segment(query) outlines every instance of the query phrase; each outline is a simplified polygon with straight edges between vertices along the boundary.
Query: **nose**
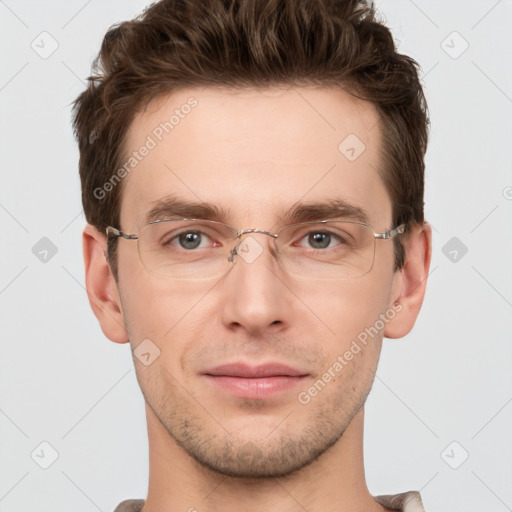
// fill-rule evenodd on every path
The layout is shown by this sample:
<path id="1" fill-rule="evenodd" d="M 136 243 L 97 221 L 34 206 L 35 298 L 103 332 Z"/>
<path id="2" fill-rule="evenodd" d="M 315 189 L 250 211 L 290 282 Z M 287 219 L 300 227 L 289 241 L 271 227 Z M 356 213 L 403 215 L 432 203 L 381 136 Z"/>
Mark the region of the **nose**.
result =
<path id="1" fill-rule="evenodd" d="M 231 329 L 244 329 L 253 336 L 263 335 L 269 328 L 274 331 L 285 328 L 290 322 L 290 315 L 293 295 L 287 286 L 283 271 L 278 261 L 273 240 L 263 234 L 250 233 L 243 236 L 236 250 L 233 266 L 223 280 L 222 297 L 222 319 L 225 326 Z"/>

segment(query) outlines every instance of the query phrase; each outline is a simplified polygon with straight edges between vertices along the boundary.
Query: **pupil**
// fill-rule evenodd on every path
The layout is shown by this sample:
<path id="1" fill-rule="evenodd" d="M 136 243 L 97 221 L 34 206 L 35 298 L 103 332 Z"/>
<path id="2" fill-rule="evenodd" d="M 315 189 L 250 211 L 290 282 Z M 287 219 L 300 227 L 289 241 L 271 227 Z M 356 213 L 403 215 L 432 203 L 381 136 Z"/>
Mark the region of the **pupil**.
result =
<path id="1" fill-rule="evenodd" d="M 196 233 L 188 233 L 180 235 L 179 239 L 182 246 L 188 249 L 193 249 L 199 246 L 200 242 L 200 234 Z"/>
<path id="2" fill-rule="evenodd" d="M 314 234 L 309 236 L 309 241 L 312 245 L 313 247 L 318 248 L 325 248 L 329 246 L 330 242 L 330 235 L 325 233 L 316 233 Z"/>

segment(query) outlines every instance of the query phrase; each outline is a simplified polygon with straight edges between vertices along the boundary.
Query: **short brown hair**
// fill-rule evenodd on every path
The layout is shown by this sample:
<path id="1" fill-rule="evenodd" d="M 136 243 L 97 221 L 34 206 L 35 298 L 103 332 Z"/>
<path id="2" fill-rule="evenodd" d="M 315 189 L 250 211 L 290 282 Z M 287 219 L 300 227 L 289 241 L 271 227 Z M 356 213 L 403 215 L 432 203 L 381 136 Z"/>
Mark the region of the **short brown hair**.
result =
<path id="1" fill-rule="evenodd" d="M 382 121 L 382 168 L 380 173 L 392 202 L 394 227 L 402 223 L 424 224 L 424 157 L 427 145 L 429 120 L 426 102 L 418 75 L 418 64 L 410 57 L 397 53 L 391 32 L 378 18 L 372 2 L 351 0 L 162 0 L 151 5 L 137 18 L 111 27 L 104 38 L 99 55 L 95 59 L 87 89 L 74 101 L 73 122 L 80 153 L 79 165 L 82 190 L 82 202 L 87 221 L 102 232 L 110 225 L 118 228 L 123 181 L 98 200 L 98 192 L 125 160 L 125 142 L 127 131 L 136 113 L 156 97 L 193 86 L 216 86 L 242 89 L 278 85 L 310 85 L 341 88 L 375 104 Z M 401 269 L 406 257 L 399 237 L 395 237 L 395 269 Z M 115 253 L 110 262 L 117 280 L 117 263 Z"/>

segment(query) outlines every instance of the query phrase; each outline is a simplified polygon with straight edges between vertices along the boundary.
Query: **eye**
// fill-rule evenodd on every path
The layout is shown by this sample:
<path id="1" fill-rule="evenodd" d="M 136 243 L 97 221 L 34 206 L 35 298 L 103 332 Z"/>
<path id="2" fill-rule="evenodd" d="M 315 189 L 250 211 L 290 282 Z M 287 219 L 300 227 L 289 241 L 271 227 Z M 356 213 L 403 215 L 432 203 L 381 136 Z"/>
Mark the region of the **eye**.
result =
<path id="1" fill-rule="evenodd" d="M 323 230 L 314 230 L 302 235 L 298 245 L 303 247 L 305 246 L 317 250 L 321 250 L 343 245 L 347 245 L 349 239 L 348 235 L 344 235 L 341 233 Z"/>
<path id="2" fill-rule="evenodd" d="M 171 219 L 167 220 L 155 221 L 146 226 L 143 235 L 144 250 L 168 252 L 184 255 L 188 253 L 192 253 L 206 257 L 212 255 L 209 251 L 216 248 L 222 247 L 228 243 L 233 236 L 232 231 L 235 229 L 220 223 L 211 224 L 204 220 Z"/>
<path id="3" fill-rule="evenodd" d="M 307 235 L 307 244 L 314 249 L 326 249 L 332 247 L 331 243 L 342 242 L 344 241 L 338 236 L 328 231 L 312 231 Z"/>
<path id="4" fill-rule="evenodd" d="M 198 231 L 188 231 L 180 234 L 171 239 L 170 242 L 176 240 L 179 245 L 183 248 L 188 250 L 193 249 L 197 249 L 201 244 L 201 243 L 206 236 L 202 233 Z"/>
<path id="5" fill-rule="evenodd" d="M 190 228 L 177 233 L 176 230 L 170 231 L 162 238 L 162 247 L 175 247 L 179 249 L 183 249 L 189 251 L 200 248 L 217 247 L 221 245 L 218 241 L 213 241 L 205 232 Z"/>

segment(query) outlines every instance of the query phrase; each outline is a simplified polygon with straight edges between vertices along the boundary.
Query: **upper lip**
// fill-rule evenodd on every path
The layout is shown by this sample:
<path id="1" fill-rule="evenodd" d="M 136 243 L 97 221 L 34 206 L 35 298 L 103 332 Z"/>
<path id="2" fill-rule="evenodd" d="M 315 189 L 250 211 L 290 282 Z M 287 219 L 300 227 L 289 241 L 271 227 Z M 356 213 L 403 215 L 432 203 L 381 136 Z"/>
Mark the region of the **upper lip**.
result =
<path id="1" fill-rule="evenodd" d="M 259 378 L 279 376 L 303 376 L 307 374 L 299 370 L 283 364 L 277 363 L 269 363 L 256 366 L 252 366 L 245 363 L 233 363 L 231 364 L 225 364 L 207 370 L 201 373 L 206 375 L 217 376 L 225 376 L 247 378 Z"/>

